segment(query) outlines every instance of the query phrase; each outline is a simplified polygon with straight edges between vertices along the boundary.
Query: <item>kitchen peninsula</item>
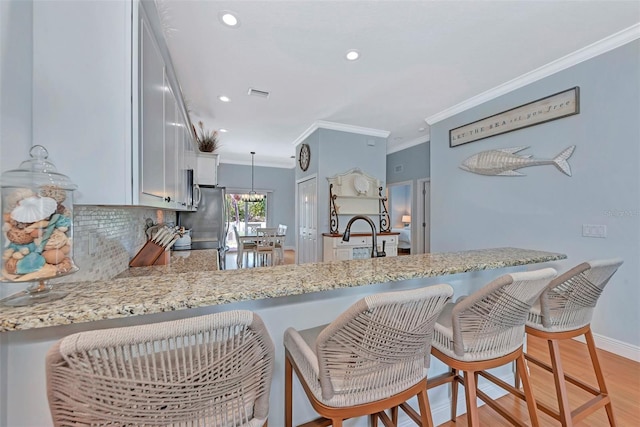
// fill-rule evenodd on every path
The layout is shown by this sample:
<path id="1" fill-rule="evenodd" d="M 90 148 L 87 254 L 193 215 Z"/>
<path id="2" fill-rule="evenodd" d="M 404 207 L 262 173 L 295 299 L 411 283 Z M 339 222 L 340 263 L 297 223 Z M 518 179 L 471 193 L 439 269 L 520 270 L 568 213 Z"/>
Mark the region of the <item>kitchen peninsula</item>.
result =
<path id="1" fill-rule="evenodd" d="M 0 307 L 0 374 L 3 378 L 0 393 L 0 426 L 51 426 L 45 392 L 44 358 L 49 346 L 59 338 L 78 331 L 156 322 L 234 309 L 247 309 L 255 311 L 262 317 L 274 341 L 276 350 L 276 364 L 271 394 L 270 425 L 283 425 L 283 351 L 281 343 L 284 330 L 289 326 L 303 329 L 328 323 L 359 298 L 372 293 L 412 288 L 439 283 L 450 283 L 456 291 L 455 297 L 466 294 L 503 273 L 541 267 L 533 264 L 547 263 L 567 258 L 564 254 L 513 248 L 500 248 L 457 252 L 282 266 L 241 270 L 170 272 L 160 275 L 127 275 L 107 281 L 74 283 L 57 286 L 70 293 L 65 299 L 30 307 Z M 302 389 L 294 389 L 294 421 L 301 422 L 314 417 L 312 410 L 302 397 Z M 443 396 L 430 394 L 432 408 L 440 407 L 447 398 L 445 389 Z M 445 367 L 433 362 L 429 374 L 436 375 Z"/>

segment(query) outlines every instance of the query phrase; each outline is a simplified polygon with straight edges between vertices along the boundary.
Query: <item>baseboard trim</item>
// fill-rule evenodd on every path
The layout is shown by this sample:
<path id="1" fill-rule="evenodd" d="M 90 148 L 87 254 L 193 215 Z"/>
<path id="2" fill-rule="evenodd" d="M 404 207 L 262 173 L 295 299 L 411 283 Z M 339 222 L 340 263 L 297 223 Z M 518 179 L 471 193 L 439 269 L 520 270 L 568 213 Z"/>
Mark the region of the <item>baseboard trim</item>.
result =
<path id="1" fill-rule="evenodd" d="M 593 333 L 594 340 L 597 348 L 601 349 L 636 362 L 640 362 L 640 347 L 598 334 Z M 580 336 L 573 339 L 580 342 L 586 343 L 584 336 Z"/>

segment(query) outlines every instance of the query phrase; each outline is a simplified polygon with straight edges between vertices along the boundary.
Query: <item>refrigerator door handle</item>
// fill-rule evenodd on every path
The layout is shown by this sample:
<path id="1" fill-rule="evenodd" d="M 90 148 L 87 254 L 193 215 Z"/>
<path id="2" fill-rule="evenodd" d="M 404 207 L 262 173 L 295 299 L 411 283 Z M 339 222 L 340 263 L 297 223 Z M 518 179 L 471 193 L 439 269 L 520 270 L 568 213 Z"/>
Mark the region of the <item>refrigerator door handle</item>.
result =
<path id="1" fill-rule="evenodd" d="M 193 197 L 194 199 L 193 204 L 196 208 L 198 206 L 201 200 L 201 190 L 198 184 L 194 184 L 193 187 Z"/>

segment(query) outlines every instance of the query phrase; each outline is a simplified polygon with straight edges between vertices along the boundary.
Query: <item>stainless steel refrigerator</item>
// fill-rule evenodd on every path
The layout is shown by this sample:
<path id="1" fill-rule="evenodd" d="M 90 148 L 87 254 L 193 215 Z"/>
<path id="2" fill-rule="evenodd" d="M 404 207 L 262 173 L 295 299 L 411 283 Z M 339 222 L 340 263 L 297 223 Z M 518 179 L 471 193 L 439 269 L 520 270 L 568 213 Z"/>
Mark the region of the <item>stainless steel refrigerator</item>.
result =
<path id="1" fill-rule="evenodd" d="M 228 229 L 226 208 L 225 187 L 211 186 L 199 186 L 200 194 L 200 199 L 197 205 L 197 211 L 193 212 L 178 212 L 177 217 L 178 225 L 191 230 L 191 249 L 218 249 L 220 256 L 220 265 L 224 267 L 224 261 L 227 249 L 226 244 L 226 237 Z"/>

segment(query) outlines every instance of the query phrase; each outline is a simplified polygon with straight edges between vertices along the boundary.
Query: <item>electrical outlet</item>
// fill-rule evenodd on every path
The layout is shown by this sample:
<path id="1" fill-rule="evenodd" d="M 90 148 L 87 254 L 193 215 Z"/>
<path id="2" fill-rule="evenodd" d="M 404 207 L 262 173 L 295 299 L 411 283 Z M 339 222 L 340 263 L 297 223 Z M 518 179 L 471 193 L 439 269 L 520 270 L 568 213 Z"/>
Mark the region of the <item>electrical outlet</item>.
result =
<path id="1" fill-rule="evenodd" d="M 606 225 L 605 225 L 582 224 L 582 237 L 607 238 L 607 229 Z"/>

